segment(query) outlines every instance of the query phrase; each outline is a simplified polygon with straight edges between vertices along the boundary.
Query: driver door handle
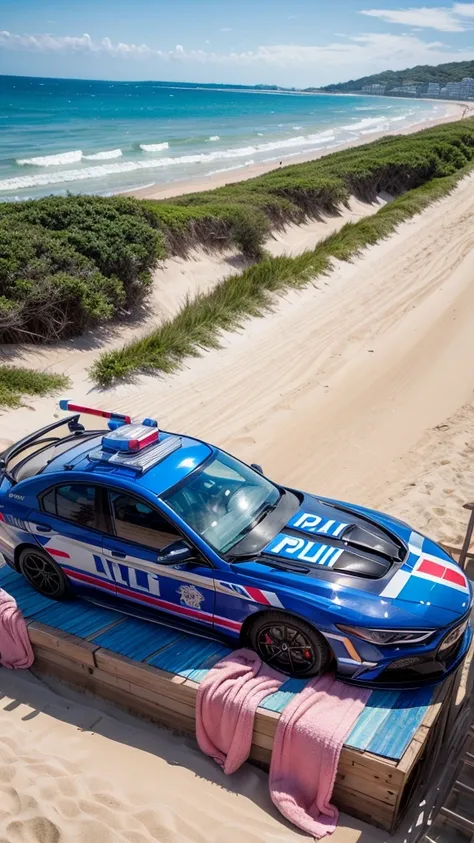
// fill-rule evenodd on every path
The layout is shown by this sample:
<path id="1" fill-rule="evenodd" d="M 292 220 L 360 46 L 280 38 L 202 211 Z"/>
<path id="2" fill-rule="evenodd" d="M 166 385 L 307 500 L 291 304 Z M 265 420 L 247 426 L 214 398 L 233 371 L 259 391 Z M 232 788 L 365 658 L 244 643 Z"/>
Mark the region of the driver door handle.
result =
<path id="1" fill-rule="evenodd" d="M 51 526 L 45 523 L 35 523 L 36 530 L 39 532 L 44 533 L 51 532 Z"/>
<path id="2" fill-rule="evenodd" d="M 116 558 L 125 559 L 127 555 L 125 552 L 120 551 L 116 550 L 113 550 L 109 552 L 112 554 L 110 555 Z"/>

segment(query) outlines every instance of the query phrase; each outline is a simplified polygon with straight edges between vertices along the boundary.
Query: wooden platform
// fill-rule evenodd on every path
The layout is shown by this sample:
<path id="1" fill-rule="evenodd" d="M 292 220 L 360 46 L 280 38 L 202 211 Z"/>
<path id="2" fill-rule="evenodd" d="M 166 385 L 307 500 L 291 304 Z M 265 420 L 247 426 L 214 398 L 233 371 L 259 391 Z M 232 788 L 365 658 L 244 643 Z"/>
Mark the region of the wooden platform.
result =
<path id="1" fill-rule="evenodd" d="M 163 725 L 194 735 L 196 693 L 199 683 L 213 665 L 231 650 L 222 643 L 129 617 L 113 610 L 98 607 L 79 599 L 57 604 L 33 591 L 24 579 L 4 565 L 0 570 L 0 586 L 15 597 L 25 616 L 35 653 L 34 671 L 51 674 Z M 396 829 L 408 801 L 408 797 L 430 745 L 439 733 L 443 705 L 450 696 L 455 680 L 451 679 L 435 689 L 425 689 L 409 692 L 375 691 L 348 738 L 342 752 L 333 799 L 341 810 L 389 831 Z M 289 679 L 278 692 L 264 700 L 256 716 L 251 757 L 256 763 L 268 765 L 277 721 L 283 708 L 304 685 L 306 680 Z"/>

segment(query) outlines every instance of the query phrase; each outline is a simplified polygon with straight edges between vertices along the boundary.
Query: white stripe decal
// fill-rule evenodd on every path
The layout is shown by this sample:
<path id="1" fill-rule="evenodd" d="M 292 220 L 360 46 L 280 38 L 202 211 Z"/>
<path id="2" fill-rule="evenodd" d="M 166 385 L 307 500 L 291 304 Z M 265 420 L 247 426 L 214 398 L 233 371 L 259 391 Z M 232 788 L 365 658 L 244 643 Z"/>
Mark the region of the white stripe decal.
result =
<path id="1" fill-rule="evenodd" d="M 273 606 L 280 608 L 284 608 L 284 607 L 277 595 L 274 593 L 262 590 L 262 593 L 270 603 Z"/>
<path id="2" fill-rule="evenodd" d="M 410 579 L 410 572 L 399 569 L 395 574 L 391 580 L 383 590 L 380 595 L 382 597 L 394 598 L 398 597 L 400 593 Z"/>
<path id="3" fill-rule="evenodd" d="M 412 531 L 409 538 L 409 545 L 411 552 L 412 552 L 418 555 L 421 554 L 424 542 L 424 537 L 416 532 Z"/>

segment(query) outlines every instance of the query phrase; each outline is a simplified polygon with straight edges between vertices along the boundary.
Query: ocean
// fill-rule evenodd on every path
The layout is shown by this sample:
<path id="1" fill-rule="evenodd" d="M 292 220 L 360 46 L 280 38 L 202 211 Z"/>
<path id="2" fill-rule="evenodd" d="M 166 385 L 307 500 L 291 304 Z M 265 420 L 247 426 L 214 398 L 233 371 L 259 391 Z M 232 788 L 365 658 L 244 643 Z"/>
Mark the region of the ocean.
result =
<path id="1" fill-rule="evenodd" d="M 347 141 L 361 141 L 372 132 L 398 130 L 442 115 L 450 106 L 441 103 L 394 98 L 280 93 L 157 82 L 115 82 L 2 76 L 0 80 L 0 200 L 9 201 L 70 192 L 108 195 L 155 184 L 166 186 L 173 182 L 201 179 L 223 172 L 235 173 L 253 164 L 277 162 L 290 163 L 295 156 L 332 149 Z"/>

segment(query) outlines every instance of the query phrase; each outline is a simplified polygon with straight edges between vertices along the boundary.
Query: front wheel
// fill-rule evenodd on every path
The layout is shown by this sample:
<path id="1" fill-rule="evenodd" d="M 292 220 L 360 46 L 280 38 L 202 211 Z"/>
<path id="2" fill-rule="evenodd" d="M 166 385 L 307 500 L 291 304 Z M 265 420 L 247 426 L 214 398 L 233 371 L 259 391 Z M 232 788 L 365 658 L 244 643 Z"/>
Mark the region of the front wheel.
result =
<path id="1" fill-rule="evenodd" d="M 249 639 L 251 646 L 268 665 L 285 674 L 296 677 L 307 677 L 319 675 L 328 669 L 331 659 L 331 651 L 324 637 L 314 629 L 311 625 L 300 619 L 285 613 L 275 612 L 270 612 L 255 619 L 249 631 Z"/>
<path id="2" fill-rule="evenodd" d="M 51 599 L 60 600 L 68 597 L 71 593 L 70 581 L 62 570 L 45 551 L 32 547 L 27 547 L 22 550 L 19 556 L 18 565 L 20 572 L 34 589 L 43 595 Z"/>

